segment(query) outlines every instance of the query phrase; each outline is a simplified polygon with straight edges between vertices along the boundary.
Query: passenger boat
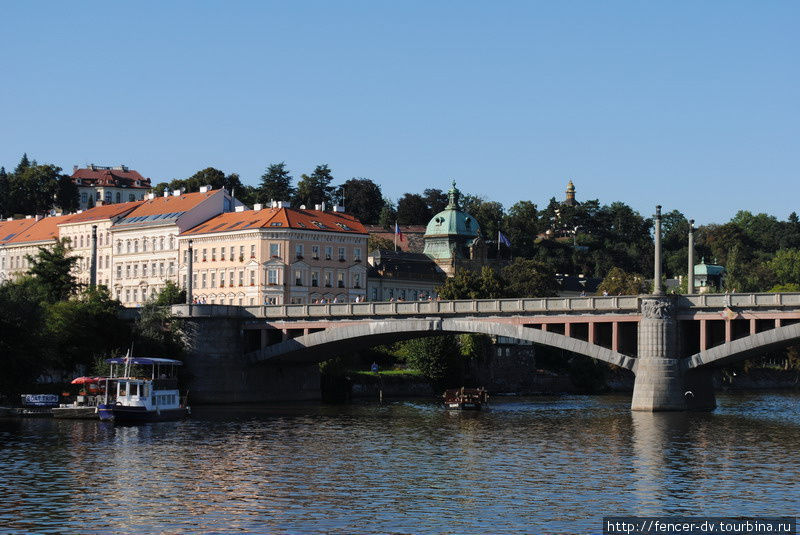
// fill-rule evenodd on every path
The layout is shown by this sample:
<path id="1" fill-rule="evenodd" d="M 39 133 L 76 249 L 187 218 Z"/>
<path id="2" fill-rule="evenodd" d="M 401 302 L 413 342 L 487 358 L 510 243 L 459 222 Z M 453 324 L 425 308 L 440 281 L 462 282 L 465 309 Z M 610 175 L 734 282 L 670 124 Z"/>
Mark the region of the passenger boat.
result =
<path id="1" fill-rule="evenodd" d="M 98 405 L 100 420 L 120 422 L 144 422 L 174 420 L 180 419 L 191 413 L 185 398 L 181 399 L 175 367 L 183 365 L 181 361 L 163 358 L 122 357 L 105 360 L 111 364 L 111 371 L 106 380 L 105 397 L 104 402 Z M 149 373 L 134 376 L 134 370 L 146 369 Z M 122 374 L 117 376 L 114 371 L 118 371 L 122 366 Z"/>
<path id="2" fill-rule="evenodd" d="M 466 388 L 462 387 L 458 389 L 450 389 L 445 391 L 443 395 L 444 403 L 447 409 L 472 410 L 480 410 L 482 405 L 488 402 L 488 392 L 483 388 Z"/>

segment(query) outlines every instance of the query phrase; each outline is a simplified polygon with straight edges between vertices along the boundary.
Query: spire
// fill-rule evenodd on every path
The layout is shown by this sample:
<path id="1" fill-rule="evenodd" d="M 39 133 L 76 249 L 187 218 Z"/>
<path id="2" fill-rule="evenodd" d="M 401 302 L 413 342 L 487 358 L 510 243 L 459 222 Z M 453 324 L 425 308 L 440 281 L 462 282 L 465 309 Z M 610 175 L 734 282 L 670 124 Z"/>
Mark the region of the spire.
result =
<path id="1" fill-rule="evenodd" d="M 452 186 L 448 193 L 448 197 L 449 201 L 445 209 L 456 210 L 460 210 L 460 206 L 459 204 L 461 192 L 457 189 L 455 180 L 452 181 Z"/>
<path id="2" fill-rule="evenodd" d="M 571 206 L 576 205 L 575 196 L 575 187 L 572 181 L 573 180 L 569 180 L 566 190 L 566 195 L 565 204 Z"/>

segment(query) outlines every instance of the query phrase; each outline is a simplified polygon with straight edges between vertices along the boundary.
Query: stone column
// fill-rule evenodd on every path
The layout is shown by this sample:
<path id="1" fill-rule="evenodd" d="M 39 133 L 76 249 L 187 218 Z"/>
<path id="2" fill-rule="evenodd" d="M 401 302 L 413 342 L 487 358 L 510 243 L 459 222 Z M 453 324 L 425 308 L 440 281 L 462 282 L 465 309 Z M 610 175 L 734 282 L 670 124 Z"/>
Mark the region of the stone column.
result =
<path id="1" fill-rule="evenodd" d="M 631 408 L 635 411 L 709 410 L 714 408 L 715 404 L 710 372 L 703 370 L 692 370 L 687 373 L 684 367 L 685 363 L 680 357 L 679 334 L 679 324 L 676 318 L 676 305 L 674 296 L 642 297 L 641 308 L 642 316 L 638 330 L 638 358 L 634 369 L 635 379 Z"/>
<path id="2" fill-rule="evenodd" d="M 636 366 L 634 370 L 636 374 L 632 402 L 632 410 L 653 411 L 676 410 L 686 410 L 683 387 L 682 372 L 678 357 L 678 337 L 677 332 L 678 324 L 674 313 L 675 305 L 671 297 L 650 297 L 641 299 L 642 318 L 638 328 L 638 352 Z"/>
<path id="3" fill-rule="evenodd" d="M 661 277 L 662 273 L 661 223 L 661 206 L 657 204 L 654 222 L 655 226 L 654 235 L 655 246 L 654 261 L 654 274 L 653 295 L 659 296 L 664 294 L 663 293 Z"/>
<path id="4" fill-rule="evenodd" d="M 690 225 L 688 236 L 688 265 L 687 294 L 691 295 L 694 294 L 694 265 L 695 261 L 694 256 L 694 219 L 688 221 Z"/>
<path id="5" fill-rule="evenodd" d="M 189 238 L 188 243 L 188 252 L 187 275 L 187 285 L 186 300 L 186 304 L 191 305 L 193 300 L 193 240 Z"/>
<path id="6" fill-rule="evenodd" d="M 89 284 L 90 288 L 95 288 L 97 283 L 97 225 L 92 225 L 91 242 L 90 274 L 90 282 Z"/>

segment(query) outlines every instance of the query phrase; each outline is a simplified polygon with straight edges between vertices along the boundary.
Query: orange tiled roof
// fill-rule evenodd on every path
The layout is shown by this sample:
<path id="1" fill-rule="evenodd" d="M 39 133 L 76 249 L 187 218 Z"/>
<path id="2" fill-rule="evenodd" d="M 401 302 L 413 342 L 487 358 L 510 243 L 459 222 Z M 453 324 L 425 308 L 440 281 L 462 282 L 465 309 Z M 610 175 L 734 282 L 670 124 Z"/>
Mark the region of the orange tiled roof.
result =
<path id="1" fill-rule="evenodd" d="M 137 171 L 128 169 L 110 169 L 96 166 L 92 168 L 75 169 L 71 177 L 75 183 L 75 179 L 81 179 L 81 186 L 110 186 L 123 187 L 137 189 L 149 189 L 151 186 L 150 179 L 142 177 Z M 138 180 L 139 185 L 135 185 Z"/>
<path id="2" fill-rule="evenodd" d="M 287 208 L 266 208 L 258 211 L 250 210 L 239 212 L 229 212 L 221 214 L 195 227 L 183 232 L 182 236 L 260 228 L 269 228 L 273 229 L 286 228 L 334 232 L 343 232 L 353 234 L 367 234 L 364 226 L 353 216 L 345 213 L 310 210 L 302 210 Z"/>
<path id="3" fill-rule="evenodd" d="M 76 223 L 108 219 L 123 215 L 133 210 L 146 201 L 134 201 L 124 203 L 110 204 L 98 206 L 84 211 L 78 214 L 74 214 L 72 218 L 64 223 Z"/>
<path id="4" fill-rule="evenodd" d="M 48 241 L 58 237 L 58 225 L 68 221 L 74 214 L 68 215 L 46 217 L 34 223 L 34 224 L 20 232 L 13 238 L 6 243 L 10 244 L 16 244 L 20 243 Z"/>
<path id="5" fill-rule="evenodd" d="M 0 244 L 4 244 L 15 238 L 20 233 L 36 223 L 36 219 L 19 219 L 15 220 L 9 221 L 6 220 L 0 221 Z"/>
<path id="6" fill-rule="evenodd" d="M 222 190 L 211 190 L 204 193 L 197 192 L 193 193 L 186 193 L 179 196 L 157 197 L 153 199 L 146 199 L 136 208 L 125 216 L 125 218 L 119 221 L 115 226 L 122 226 L 144 224 L 154 221 L 167 221 L 176 219 L 185 212 L 195 207 L 207 199 L 219 193 Z M 148 218 L 148 216 L 169 216 L 158 220 Z"/>

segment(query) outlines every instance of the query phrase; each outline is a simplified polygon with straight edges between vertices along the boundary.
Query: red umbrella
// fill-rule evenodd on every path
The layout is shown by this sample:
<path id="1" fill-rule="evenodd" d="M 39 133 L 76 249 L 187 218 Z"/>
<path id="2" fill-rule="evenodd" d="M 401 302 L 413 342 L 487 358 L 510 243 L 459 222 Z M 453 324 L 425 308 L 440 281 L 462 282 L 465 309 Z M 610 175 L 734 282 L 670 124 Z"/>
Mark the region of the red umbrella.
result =
<path id="1" fill-rule="evenodd" d="M 81 385 L 94 384 L 98 383 L 103 379 L 99 377 L 78 377 L 71 381 L 71 384 Z"/>

